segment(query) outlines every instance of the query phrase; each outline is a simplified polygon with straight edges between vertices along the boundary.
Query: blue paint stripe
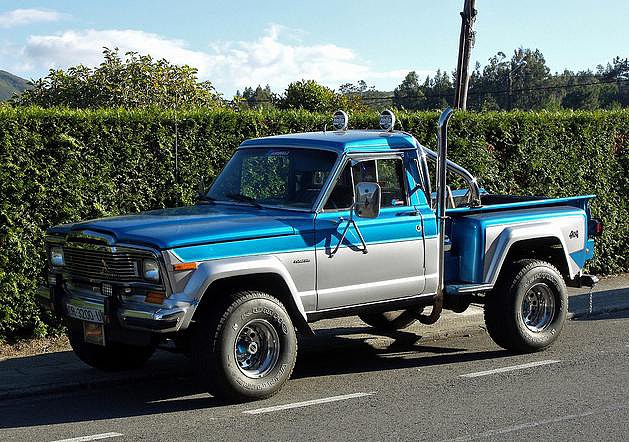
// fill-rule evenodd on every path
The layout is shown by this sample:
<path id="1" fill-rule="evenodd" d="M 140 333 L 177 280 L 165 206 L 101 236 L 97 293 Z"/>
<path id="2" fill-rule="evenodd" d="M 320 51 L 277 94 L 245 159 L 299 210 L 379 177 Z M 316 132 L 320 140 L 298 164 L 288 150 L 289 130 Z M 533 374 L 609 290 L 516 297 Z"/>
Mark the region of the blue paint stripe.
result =
<path id="1" fill-rule="evenodd" d="M 298 235 L 294 235 L 289 241 L 285 238 L 262 238 L 258 239 L 224 243 L 200 245 L 173 249 L 173 252 L 184 262 L 189 262 L 238 257 L 299 252 L 315 252 L 315 246 L 312 242 L 313 235 L 310 235 L 309 241 Z M 421 238 L 416 237 L 411 239 L 386 241 L 375 241 L 367 242 L 368 246 L 373 245 L 404 242 L 407 241 L 419 241 Z M 340 248 L 346 248 L 350 246 L 358 246 L 360 243 L 357 237 L 355 239 L 346 237 L 346 239 Z M 330 244 L 325 244 L 323 241 L 316 245 L 317 250 L 326 249 L 330 249 Z M 332 241 L 332 248 L 336 247 L 336 243 Z"/>

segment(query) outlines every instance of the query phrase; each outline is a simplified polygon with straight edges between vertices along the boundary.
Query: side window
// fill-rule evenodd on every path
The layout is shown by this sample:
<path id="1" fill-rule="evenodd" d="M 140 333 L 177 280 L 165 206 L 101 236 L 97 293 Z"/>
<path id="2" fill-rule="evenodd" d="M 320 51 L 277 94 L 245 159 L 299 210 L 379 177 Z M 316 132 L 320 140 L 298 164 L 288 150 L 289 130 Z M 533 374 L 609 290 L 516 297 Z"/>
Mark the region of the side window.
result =
<path id="1" fill-rule="evenodd" d="M 381 202 L 382 207 L 386 207 L 405 206 L 407 199 L 404 176 L 404 168 L 401 159 L 383 159 L 377 161 L 377 165 L 378 183 L 381 187 L 382 191 Z"/>
<path id="2" fill-rule="evenodd" d="M 407 197 L 404 176 L 404 168 L 401 159 L 381 159 L 375 160 L 362 161 L 351 167 L 346 165 L 338 180 L 323 209 L 330 210 L 346 209 L 350 207 L 354 199 L 354 185 L 360 182 L 371 182 L 378 183 L 382 189 L 381 204 L 382 207 L 394 207 L 406 205 Z"/>
<path id="3" fill-rule="evenodd" d="M 354 198 L 354 194 L 352 178 L 352 171 L 350 166 L 348 163 L 338 178 L 334 188 L 331 193 L 324 207 L 327 210 L 332 210 L 347 209 L 352 205 Z"/>
<path id="4" fill-rule="evenodd" d="M 362 161 L 353 166 L 354 183 L 356 184 L 360 182 L 377 182 L 376 163 L 375 159 L 368 161 Z"/>

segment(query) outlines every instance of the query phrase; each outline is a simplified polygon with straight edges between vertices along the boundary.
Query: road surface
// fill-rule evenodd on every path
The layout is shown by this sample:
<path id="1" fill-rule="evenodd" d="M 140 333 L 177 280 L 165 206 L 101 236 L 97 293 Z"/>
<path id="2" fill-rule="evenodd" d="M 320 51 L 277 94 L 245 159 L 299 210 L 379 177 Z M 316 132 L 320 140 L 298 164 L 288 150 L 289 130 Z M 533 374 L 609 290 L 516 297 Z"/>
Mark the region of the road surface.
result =
<path id="1" fill-rule="evenodd" d="M 293 377 L 279 394 L 269 400 L 237 405 L 221 404 L 195 386 L 193 378 L 184 375 L 170 381 L 148 378 L 135 384 L 66 394 L 11 399 L 0 402 L 0 440 L 56 441 L 65 439 L 118 441 L 129 440 L 233 440 L 237 441 L 280 440 L 435 440 L 627 440 L 629 433 L 629 310 L 568 321 L 559 341 L 548 351 L 525 355 L 513 355 L 497 347 L 481 328 L 456 336 L 421 339 L 414 333 L 401 332 L 387 337 L 356 334 L 351 327 L 302 341 L 297 366 Z"/>

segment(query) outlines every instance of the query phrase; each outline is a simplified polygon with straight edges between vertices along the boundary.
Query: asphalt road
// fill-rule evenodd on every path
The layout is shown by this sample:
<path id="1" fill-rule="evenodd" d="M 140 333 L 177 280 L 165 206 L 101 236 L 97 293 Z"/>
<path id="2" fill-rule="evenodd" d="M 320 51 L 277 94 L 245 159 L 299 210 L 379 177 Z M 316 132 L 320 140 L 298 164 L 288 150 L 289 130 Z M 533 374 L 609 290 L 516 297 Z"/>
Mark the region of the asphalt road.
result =
<path id="1" fill-rule="evenodd" d="M 0 440 L 52 441 L 98 435 L 112 441 L 133 440 L 412 440 L 628 440 L 629 429 L 629 310 L 569 321 L 556 345 L 547 351 L 528 355 L 513 355 L 498 348 L 481 329 L 465 335 L 425 340 L 412 333 L 399 333 L 390 337 L 355 337 L 350 330 L 302 341 L 298 365 L 292 379 L 278 395 L 266 401 L 236 405 L 221 404 L 195 387 L 193 379 L 186 376 L 170 381 L 148 379 L 133 385 L 55 396 L 40 396 L 3 401 L 0 405 Z"/>

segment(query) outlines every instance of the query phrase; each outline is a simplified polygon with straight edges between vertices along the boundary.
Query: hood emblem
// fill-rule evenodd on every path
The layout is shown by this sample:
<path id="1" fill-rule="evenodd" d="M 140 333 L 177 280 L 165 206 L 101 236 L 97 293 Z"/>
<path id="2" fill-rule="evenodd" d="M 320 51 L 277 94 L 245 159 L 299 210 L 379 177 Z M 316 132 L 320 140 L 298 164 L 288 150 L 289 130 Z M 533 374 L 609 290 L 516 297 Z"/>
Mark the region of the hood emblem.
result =
<path id="1" fill-rule="evenodd" d="M 103 271 L 103 273 L 108 274 L 110 273 L 110 268 L 109 268 L 107 263 L 105 259 L 104 258 L 102 259 L 101 260 Z"/>

